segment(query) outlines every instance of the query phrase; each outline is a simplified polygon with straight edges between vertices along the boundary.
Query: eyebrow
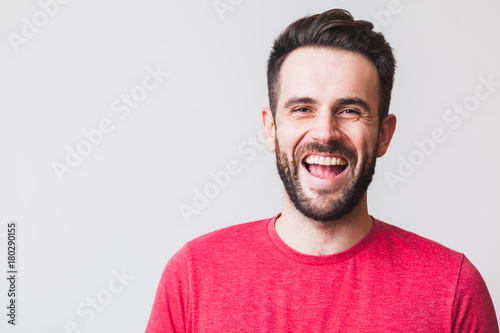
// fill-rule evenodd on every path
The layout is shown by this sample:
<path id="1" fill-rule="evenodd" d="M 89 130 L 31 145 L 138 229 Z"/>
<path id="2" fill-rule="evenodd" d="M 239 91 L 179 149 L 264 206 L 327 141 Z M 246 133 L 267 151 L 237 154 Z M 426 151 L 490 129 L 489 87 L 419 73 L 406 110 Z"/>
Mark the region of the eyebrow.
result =
<path id="1" fill-rule="evenodd" d="M 284 106 L 285 110 L 286 109 L 293 105 L 300 104 L 317 104 L 317 100 L 313 98 L 309 97 L 290 97 L 292 98 L 288 99 Z"/>
<path id="2" fill-rule="evenodd" d="M 362 99 L 355 97 L 349 97 L 347 98 L 340 98 L 335 101 L 335 105 L 339 106 L 340 105 L 356 105 L 361 107 L 365 109 L 369 112 L 372 112 L 367 102 Z M 297 104 L 316 104 L 318 103 L 316 99 L 309 97 L 292 97 L 288 99 L 284 106 L 285 109 Z"/>

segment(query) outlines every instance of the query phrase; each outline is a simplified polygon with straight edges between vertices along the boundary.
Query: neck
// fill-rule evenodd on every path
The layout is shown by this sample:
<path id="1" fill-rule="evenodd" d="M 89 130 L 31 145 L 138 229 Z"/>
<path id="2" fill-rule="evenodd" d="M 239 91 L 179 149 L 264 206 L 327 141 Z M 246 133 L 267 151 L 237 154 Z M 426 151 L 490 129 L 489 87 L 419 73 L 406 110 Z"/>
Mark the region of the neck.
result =
<path id="1" fill-rule="evenodd" d="M 281 216 L 278 218 L 275 225 L 277 233 L 286 244 L 298 252 L 311 255 L 328 255 L 338 253 L 348 249 L 361 240 L 370 230 L 373 222 L 368 213 L 367 206 L 367 198 L 366 193 L 358 205 L 347 215 L 338 220 L 334 220 L 325 222 L 313 220 L 305 216 L 297 210 L 287 195 L 286 191 L 284 191 L 283 198 L 283 208 Z"/>

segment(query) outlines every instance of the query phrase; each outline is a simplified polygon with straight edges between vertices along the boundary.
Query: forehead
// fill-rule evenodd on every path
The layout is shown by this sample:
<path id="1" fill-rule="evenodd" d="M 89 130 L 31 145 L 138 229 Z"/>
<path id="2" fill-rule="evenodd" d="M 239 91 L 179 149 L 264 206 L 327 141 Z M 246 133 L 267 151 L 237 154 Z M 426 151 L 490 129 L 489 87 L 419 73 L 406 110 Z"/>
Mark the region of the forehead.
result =
<path id="1" fill-rule="evenodd" d="M 378 107 L 378 78 L 375 66 L 368 58 L 361 54 L 353 52 L 321 47 L 304 47 L 295 50 L 289 54 L 282 66 L 280 73 L 280 91 L 278 107 L 282 106 L 283 102 L 291 97 L 311 97 L 322 102 L 328 102 L 328 100 L 349 97 L 358 97 L 373 105 L 375 111 Z"/>

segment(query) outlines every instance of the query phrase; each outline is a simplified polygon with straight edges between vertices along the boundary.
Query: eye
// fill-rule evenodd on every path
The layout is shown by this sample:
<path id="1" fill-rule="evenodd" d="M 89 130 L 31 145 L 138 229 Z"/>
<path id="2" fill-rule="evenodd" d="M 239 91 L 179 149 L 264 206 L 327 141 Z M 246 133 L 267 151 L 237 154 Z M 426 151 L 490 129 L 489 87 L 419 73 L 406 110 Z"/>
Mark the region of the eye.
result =
<path id="1" fill-rule="evenodd" d="M 341 113 L 350 114 L 354 114 L 358 115 L 362 114 L 358 111 L 354 109 L 345 109 L 341 111 Z"/>
<path id="2" fill-rule="evenodd" d="M 291 111 L 294 112 L 305 113 L 310 111 L 310 109 L 306 107 L 298 107 L 300 108 L 296 108 Z"/>
<path id="3" fill-rule="evenodd" d="M 347 109 L 344 109 L 339 112 L 339 116 L 349 119 L 355 119 L 359 118 L 362 114 L 361 112 L 355 109 L 349 108 L 345 108 Z"/>

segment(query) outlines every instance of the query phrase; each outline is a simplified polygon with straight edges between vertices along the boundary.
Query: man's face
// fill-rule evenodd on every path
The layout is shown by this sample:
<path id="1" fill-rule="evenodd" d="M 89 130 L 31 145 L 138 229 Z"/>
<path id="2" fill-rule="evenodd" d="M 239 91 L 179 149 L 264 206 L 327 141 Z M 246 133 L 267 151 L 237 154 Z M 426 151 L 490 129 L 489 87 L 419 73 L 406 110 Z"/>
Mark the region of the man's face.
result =
<path id="1" fill-rule="evenodd" d="M 363 198 L 374 173 L 376 158 L 384 154 L 386 147 L 379 153 L 378 92 L 378 80 L 376 67 L 361 54 L 331 49 L 306 47 L 295 50 L 285 60 L 280 73 L 280 93 L 276 112 L 268 142 L 268 149 L 276 151 L 278 170 L 289 198 L 294 205 L 303 215 L 318 221 L 338 220 L 353 210 Z"/>

